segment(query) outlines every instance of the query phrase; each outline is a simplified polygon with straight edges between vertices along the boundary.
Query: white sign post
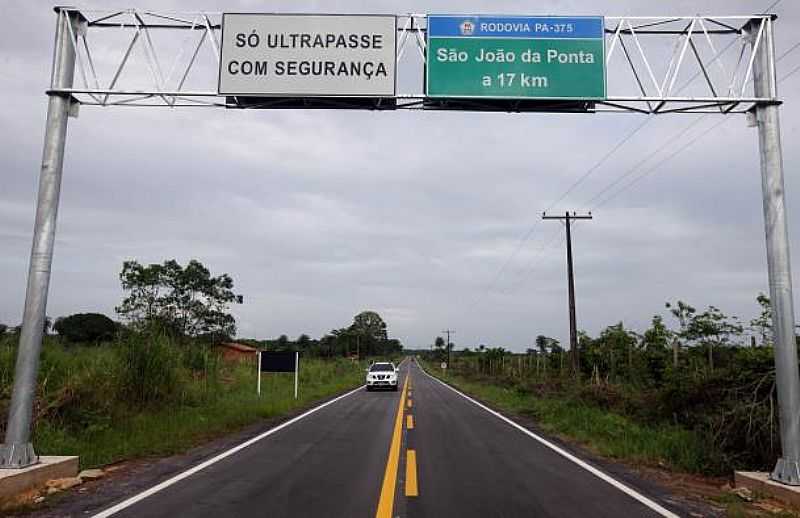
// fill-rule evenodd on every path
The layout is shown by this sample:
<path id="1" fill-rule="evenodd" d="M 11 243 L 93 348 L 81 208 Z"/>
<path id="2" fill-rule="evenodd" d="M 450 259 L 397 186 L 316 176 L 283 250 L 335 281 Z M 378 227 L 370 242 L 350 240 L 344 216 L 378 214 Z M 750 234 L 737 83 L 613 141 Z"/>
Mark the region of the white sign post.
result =
<path id="1" fill-rule="evenodd" d="M 294 396 L 296 400 L 298 397 L 298 386 L 299 364 L 299 352 L 295 352 L 295 373 Z"/>
<path id="2" fill-rule="evenodd" d="M 396 65 L 397 19 L 395 15 L 344 15 L 254 14 L 224 13 L 222 20 L 222 38 L 218 94 L 230 96 L 294 97 L 304 96 L 339 97 L 393 97 L 396 93 Z"/>
<path id="3" fill-rule="evenodd" d="M 261 389 L 261 351 L 258 351 L 257 356 L 257 395 L 259 395 L 260 397 Z"/>

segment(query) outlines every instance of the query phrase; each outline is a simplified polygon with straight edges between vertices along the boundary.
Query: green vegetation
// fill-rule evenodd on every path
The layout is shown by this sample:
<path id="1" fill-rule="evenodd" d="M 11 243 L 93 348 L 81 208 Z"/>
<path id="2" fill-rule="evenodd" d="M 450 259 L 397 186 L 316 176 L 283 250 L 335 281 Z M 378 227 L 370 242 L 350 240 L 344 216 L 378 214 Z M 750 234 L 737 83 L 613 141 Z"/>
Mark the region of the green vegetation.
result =
<path id="1" fill-rule="evenodd" d="M 387 325 L 377 312 L 371 311 L 363 311 L 355 316 L 352 324 L 347 327 L 333 330 L 317 340 L 311 339 L 308 335 L 302 334 L 293 342 L 284 334 L 274 340 L 256 341 L 243 341 L 252 345 L 278 351 L 289 350 L 296 350 L 308 355 L 328 358 L 343 357 L 370 357 L 389 358 L 398 356 L 403 348 L 400 340 L 388 338 Z"/>
<path id="2" fill-rule="evenodd" d="M 95 343 L 112 339 L 117 333 L 117 325 L 108 317 L 104 315 L 96 313 L 83 313 L 57 319 L 53 326 L 53 330 L 66 340 L 70 342 L 80 343 L 81 342 L 95 342 Z"/>
<path id="3" fill-rule="evenodd" d="M 161 264 L 142 265 L 136 261 L 124 261 L 120 277 L 121 285 L 128 295 L 115 310 L 137 331 L 156 325 L 177 335 L 193 337 L 208 336 L 212 341 L 217 337 L 230 337 L 236 334 L 235 318 L 229 313 L 229 304 L 243 303 L 243 296 L 233 293 L 234 284 L 232 279 L 227 273 L 212 278 L 209 270 L 197 260 L 191 260 L 184 268 L 174 260 L 168 260 Z"/>
<path id="4" fill-rule="evenodd" d="M 179 343 L 165 334 L 133 335 L 124 340 L 97 347 L 83 345 L 66 347 L 49 336 L 44 345 L 35 413 L 34 443 L 40 454 L 80 454 L 82 467 L 98 466 L 133 457 L 171 454 L 256 421 L 286 414 L 363 383 L 363 366 L 344 359 L 331 360 L 301 359 L 299 400 L 293 398 L 293 375 L 263 373 L 261 398 L 255 394 L 256 375 L 254 363 L 226 363 L 207 345 Z M 9 336 L 0 340 L 0 414 L 5 415 L 10 397 L 16 341 Z"/>
<path id="5" fill-rule="evenodd" d="M 98 313 L 77 314 L 57 319 L 54 329 L 59 335 L 48 335 L 50 319 L 45 322 L 43 349 L 33 419 L 33 443 L 40 454 L 80 455 L 82 467 L 98 466 L 134 457 L 171 454 L 265 418 L 281 416 L 362 384 L 368 356 L 395 357 L 403 348 L 398 340 L 388 338 L 387 325 L 377 313 L 367 310 L 355 316 L 352 324 L 315 340 L 304 334 L 292 343 L 284 334 L 277 340 L 238 340 L 261 350 L 293 350 L 301 352 L 299 400 L 294 400 L 293 375 L 263 373 L 261 398 L 257 396 L 255 355 L 224 361 L 218 346 L 236 334 L 236 322 L 228 307 L 242 302 L 242 296 L 235 293 L 233 280 L 227 273 L 214 277 L 202 263 L 193 259 L 185 267 L 170 259 L 160 264 L 141 265 L 136 261 L 125 261 L 119 278 L 126 295 L 117 311 L 125 321 L 119 324 Z M 5 325 L 0 330 L 0 434 L 4 433 L 12 388 L 19 327 L 9 332 Z"/>
<path id="6" fill-rule="evenodd" d="M 540 429 L 549 434 L 568 437 L 602 456 L 654 466 L 668 467 L 679 471 L 699 473 L 707 472 L 714 459 L 707 450 L 705 442 L 697 434 L 674 425 L 650 426 L 636 422 L 628 417 L 608 411 L 589 402 L 576 390 L 548 396 L 532 393 L 517 384 L 498 385 L 496 379 L 467 377 L 457 374 L 441 375 L 441 370 L 429 365 L 426 369 L 468 393 L 503 411 L 533 418 Z"/>
<path id="7" fill-rule="evenodd" d="M 452 362 L 446 374 L 454 384 L 496 406 L 515 413 L 532 416 L 543 430 L 571 437 L 603 455 L 692 473 L 726 475 L 735 470 L 771 470 L 780 449 L 769 299 L 761 294 L 757 299 L 761 314 L 746 325 L 711 305 L 701 312 L 682 301 L 665 306 L 677 325 L 671 330 L 660 314 L 653 317 L 650 327 L 640 334 L 619 323 L 607 327 L 595 338 L 579 332 L 579 371 L 572 373 L 570 354 L 554 339 L 540 335 L 523 355 L 500 348 L 481 345 L 451 353 Z M 437 338 L 435 350 L 421 353 L 426 359 L 438 363 L 447 357 L 443 342 Z"/>

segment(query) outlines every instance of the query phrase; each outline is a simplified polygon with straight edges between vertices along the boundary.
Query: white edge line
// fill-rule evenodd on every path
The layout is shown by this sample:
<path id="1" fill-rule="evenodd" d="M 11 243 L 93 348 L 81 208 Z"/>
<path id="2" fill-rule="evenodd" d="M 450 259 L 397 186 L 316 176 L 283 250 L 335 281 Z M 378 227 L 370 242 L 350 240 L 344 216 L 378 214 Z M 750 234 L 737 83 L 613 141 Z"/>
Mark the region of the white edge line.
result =
<path id="1" fill-rule="evenodd" d="M 678 515 L 660 505 L 649 498 L 641 494 L 558 446 L 543 438 L 537 435 L 528 429 L 499 413 L 495 411 L 437 378 L 427 373 L 419 363 L 415 362 L 420 368 L 424 374 L 486 411 L 546 446 L 606 482 L 663 516 L 671 518 L 680 518 Z"/>
<path id="2" fill-rule="evenodd" d="M 121 511 L 202 470 L 222 460 L 275 433 L 324 408 L 363 389 L 363 385 L 337 397 L 307 411 L 277 426 L 226 451 L 150 488 L 115 505 L 93 516 L 93 518 L 107 518 Z"/>

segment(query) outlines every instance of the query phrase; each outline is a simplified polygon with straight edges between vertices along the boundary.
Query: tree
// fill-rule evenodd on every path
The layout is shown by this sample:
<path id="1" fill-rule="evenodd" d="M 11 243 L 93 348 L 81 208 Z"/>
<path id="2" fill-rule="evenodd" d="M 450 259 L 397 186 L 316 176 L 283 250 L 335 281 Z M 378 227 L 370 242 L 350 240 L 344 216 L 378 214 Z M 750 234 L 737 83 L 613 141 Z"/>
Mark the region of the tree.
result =
<path id="1" fill-rule="evenodd" d="M 348 332 L 359 349 L 362 355 L 375 355 L 382 356 L 402 351 L 402 344 L 397 340 L 390 340 L 388 337 L 387 325 L 378 313 L 371 311 L 363 311 L 355 316 L 352 325 L 348 328 Z"/>
<path id="2" fill-rule="evenodd" d="M 653 315 L 651 323 L 651 327 L 644 332 L 643 339 L 643 346 L 646 351 L 661 351 L 665 349 L 669 346 L 669 341 L 672 334 L 663 322 L 663 318 L 659 315 Z"/>
<path id="3" fill-rule="evenodd" d="M 302 351 L 308 349 L 311 343 L 311 338 L 306 334 L 302 334 L 297 338 L 296 342 L 298 349 Z"/>
<path id="4" fill-rule="evenodd" d="M 540 353 L 545 354 L 549 352 L 559 352 L 562 350 L 560 346 L 560 342 L 556 339 L 552 338 L 542 335 L 538 335 L 535 340 L 535 344 Z"/>
<path id="5" fill-rule="evenodd" d="M 8 330 L 8 326 L 5 324 L 0 323 L 0 335 L 4 335 Z"/>
<path id="6" fill-rule="evenodd" d="M 677 341 L 673 339 L 674 334 L 664 325 L 663 318 L 659 315 L 653 315 L 651 323 L 651 327 L 645 331 L 642 340 L 642 346 L 647 364 L 647 366 L 651 379 L 658 383 L 663 379 L 664 373 L 667 366 L 668 356 L 668 352 L 671 341 L 673 346 L 673 366 L 677 366 Z"/>
<path id="7" fill-rule="evenodd" d="M 192 260 L 184 268 L 173 259 L 160 264 L 141 265 L 134 260 L 124 262 L 120 277 L 123 290 L 129 294 L 116 309 L 118 313 L 139 328 L 158 324 L 179 335 L 192 336 L 215 334 L 235 336 L 235 318 L 229 313 L 229 304 L 242 303 L 242 296 L 233 292 L 234 282 L 227 273 L 213 278 L 208 270 L 200 261 Z"/>
<path id="8" fill-rule="evenodd" d="M 719 309 L 713 306 L 709 306 L 707 310 L 700 314 L 695 315 L 688 324 L 686 332 L 688 337 L 697 341 L 701 344 L 707 346 L 708 361 L 709 369 L 714 371 L 714 344 L 721 345 L 729 344 L 731 335 L 742 333 L 742 326 L 730 322 L 728 317 L 722 313 Z"/>
<path id="9" fill-rule="evenodd" d="M 435 353 L 437 361 L 445 361 L 447 356 L 446 347 L 445 341 L 443 337 L 437 336 L 434 343 Z"/>
<path id="10" fill-rule="evenodd" d="M 387 340 L 387 326 L 379 314 L 373 311 L 363 311 L 355 316 L 351 329 L 354 333 L 378 340 Z"/>
<path id="11" fill-rule="evenodd" d="M 680 348 L 680 340 L 688 340 L 689 338 L 687 329 L 690 322 L 696 312 L 695 308 L 684 302 L 679 300 L 676 305 L 666 302 L 665 307 L 670 310 L 670 313 L 678 320 L 679 326 L 678 332 L 674 333 L 673 350 L 673 367 L 678 367 L 678 355 Z"/>
<path id="12" fill-rule="evenodd" d="M 761 345 L 764 346 L 772 345 L 773 341 L 771 303 L 770 299 L 763 293 L 759 293 L 756 300 L 761 308 L 761 312 L 758 318 L 750 320 L 750 325 L 751 327 L 761 339 Z"/>
<path id="13" fill-rule="evenodd" d="M 105 340 L 110 340 L 116 334 L 116 324 L 109 318 L 103 314 L 95 313 L 83 313 L 68 316 L 57 319 L 53 327 L 56 332 L 70 342 L 97 342 Z"/>
<path id="14" fill-rule="evenodd" d="M 276 349 L 279 350 L 288 350 L 289 348 L 289 340 L 287 335 L 285 334 L 281 334 L 276 341 Z"/>
<path id="15" fill-rule="evenodd" d="M 535 344 L 537 348 L 540 353 L 545 354 L 548 352 L 549 340 L 546 336 L 542 335 L 538 335 L 535 340 Z"/>

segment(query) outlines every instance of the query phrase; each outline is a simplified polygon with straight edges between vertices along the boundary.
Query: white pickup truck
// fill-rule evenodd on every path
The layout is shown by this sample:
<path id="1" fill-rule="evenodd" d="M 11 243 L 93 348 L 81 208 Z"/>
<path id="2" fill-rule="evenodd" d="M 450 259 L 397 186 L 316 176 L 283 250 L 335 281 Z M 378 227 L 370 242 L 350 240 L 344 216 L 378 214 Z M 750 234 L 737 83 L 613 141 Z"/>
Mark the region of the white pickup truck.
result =
<path id="1" fill-rule="evenodd" d="M 367 369 L 366 382 L 366 388 L 368 392 L 374 389 L 390 389 L 396 391 L 398 390 L 398 378 L 399 370 L 392 362 L 375 362 Z"/>

